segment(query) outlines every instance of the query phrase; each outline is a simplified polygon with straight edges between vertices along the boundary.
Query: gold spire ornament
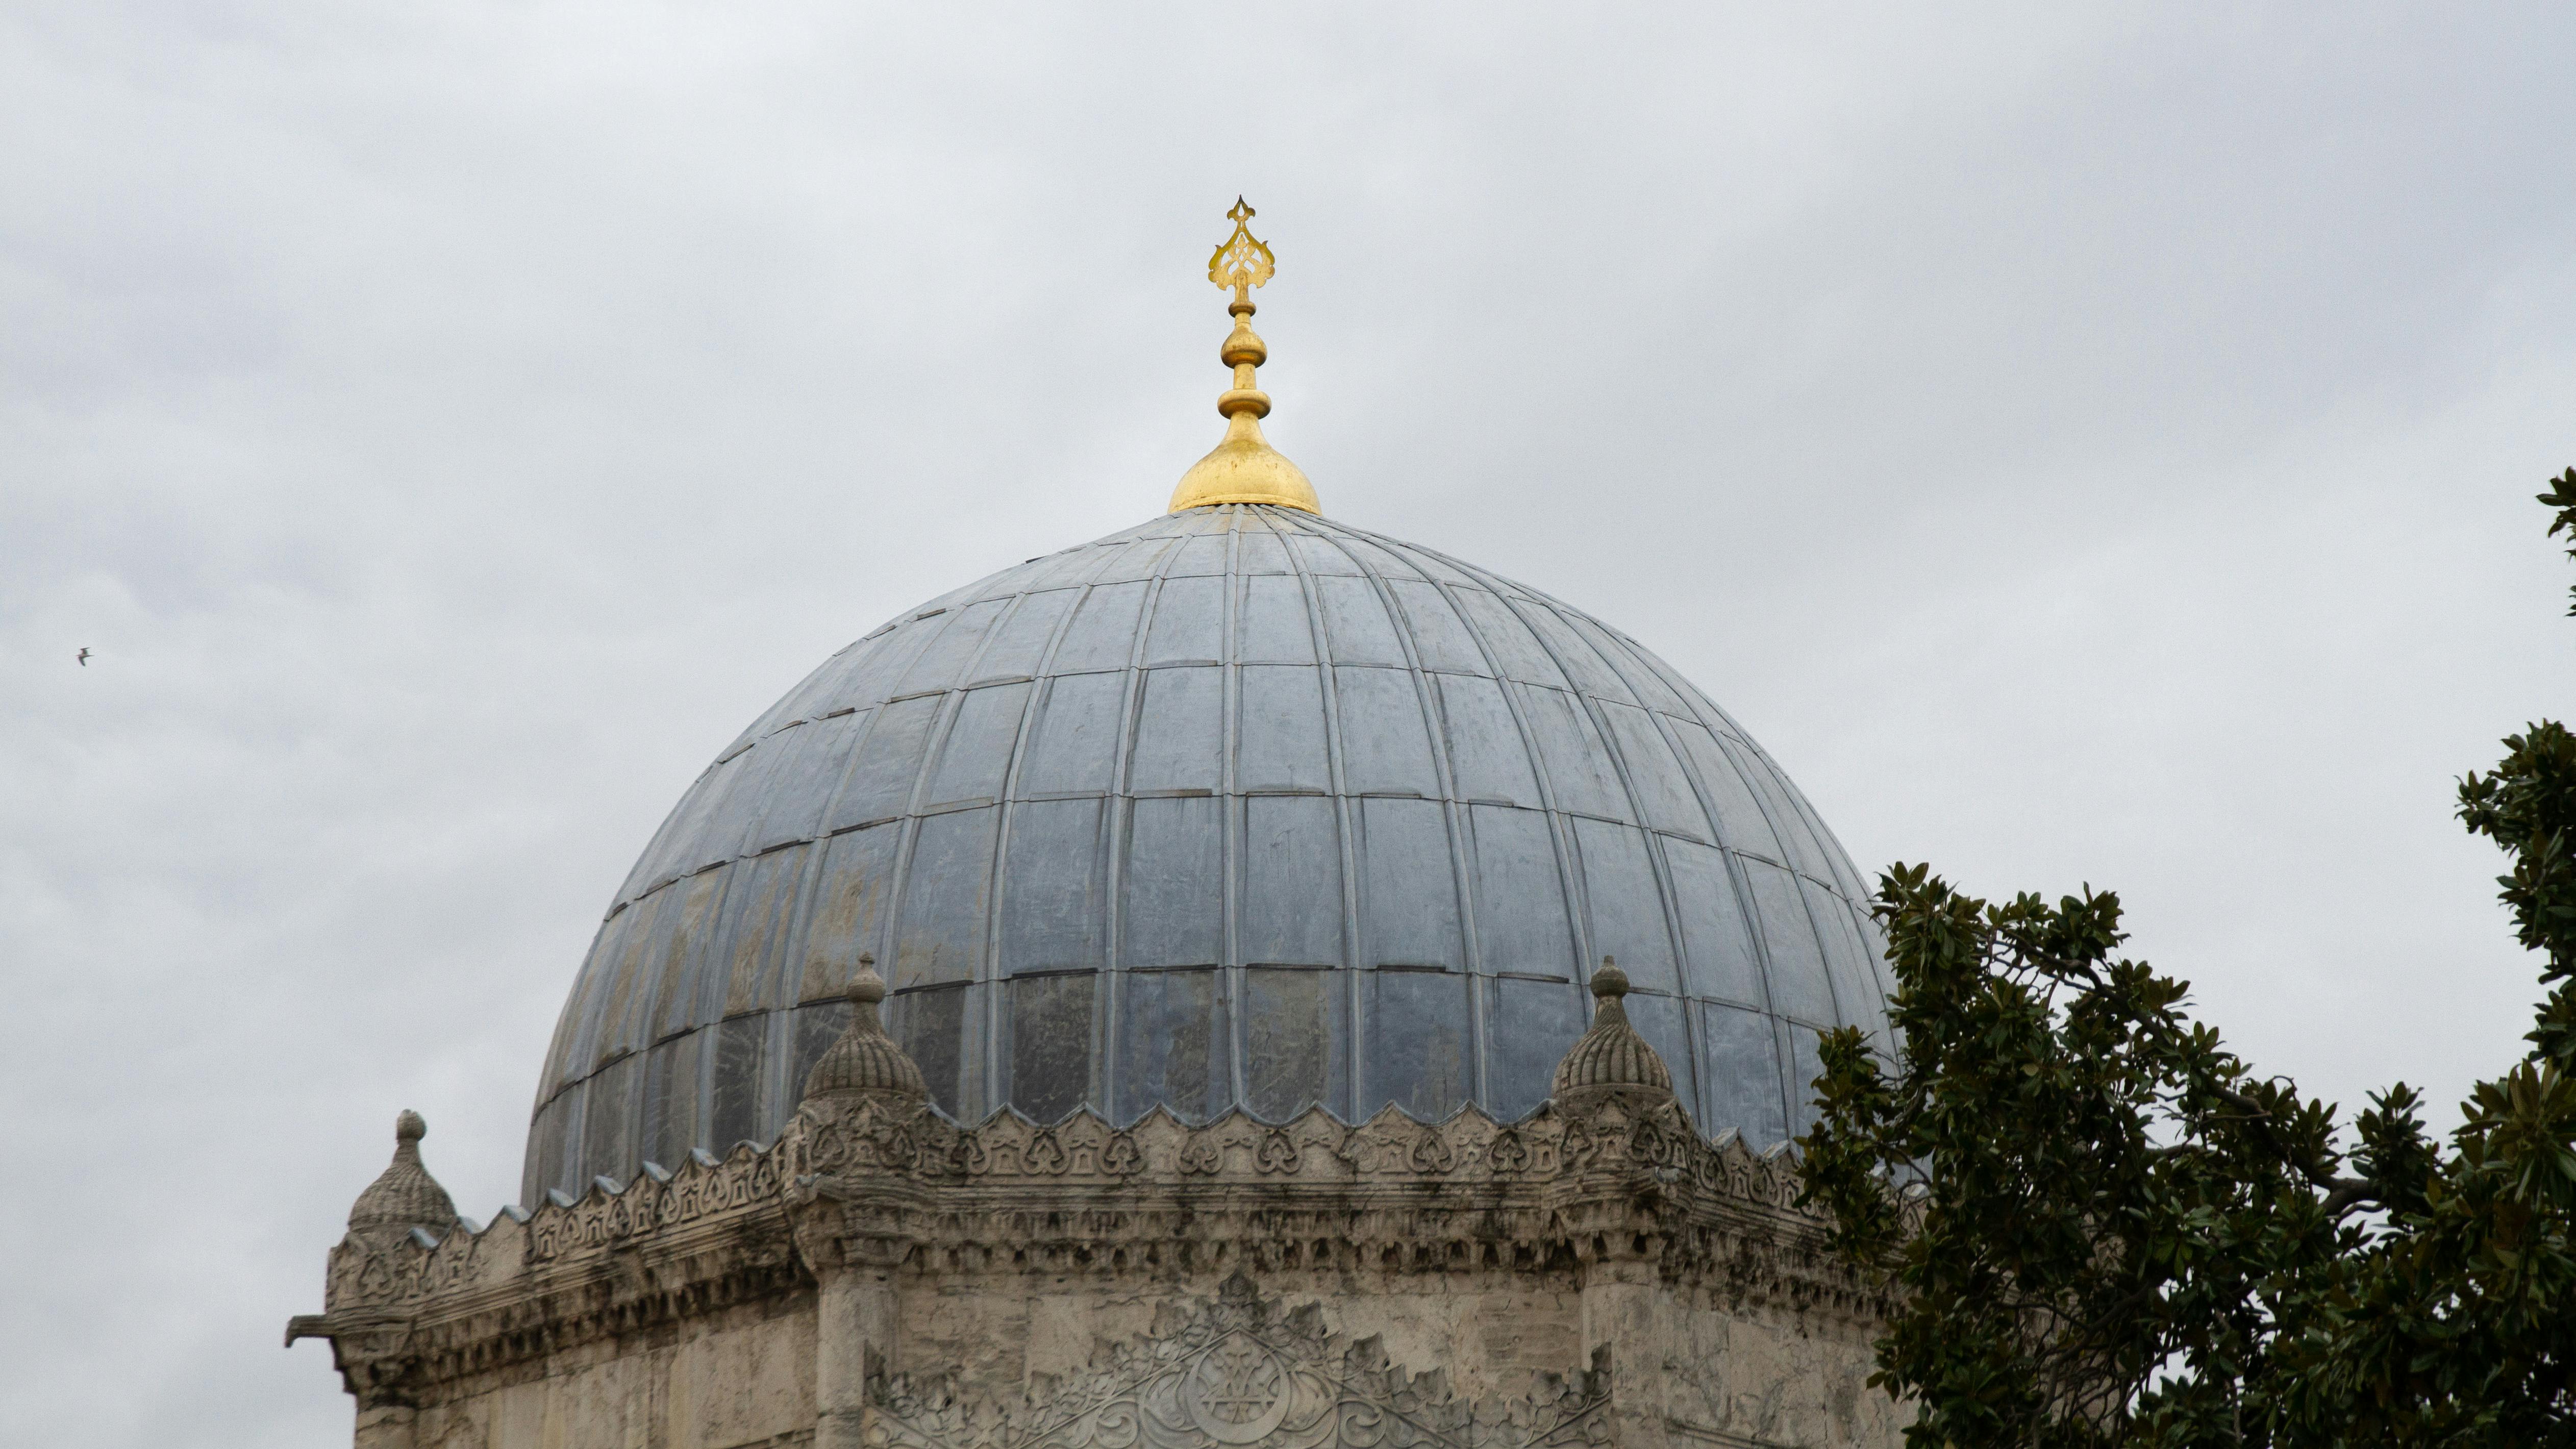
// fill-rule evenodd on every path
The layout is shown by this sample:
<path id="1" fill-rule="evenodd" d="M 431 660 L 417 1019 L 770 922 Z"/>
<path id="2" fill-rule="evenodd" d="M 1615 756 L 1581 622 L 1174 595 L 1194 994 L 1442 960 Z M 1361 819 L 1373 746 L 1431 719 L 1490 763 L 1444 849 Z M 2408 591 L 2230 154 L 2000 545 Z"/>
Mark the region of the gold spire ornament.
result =
<path id="1" fill-rule="evenodd" d="M 1233 370 L 1233 384 L 1218 400 L 1218 412 L 1229 421 L 1225 438 L 1183 476 L 1171 500 L 1170 511 L 1230 503 L 1263 504 L 1296 508 L 1320 515 L 1317 496 L 1302 471 L 1268 444 L 1258 421 L 1271 411 L 1271 399 L 1257 387 L 1256 368 L 1266 360 L 1266 346 L 1248 324 L 1256 309 L 1249 290 L 1264 285 L 1275 273 L 1275 256 L 1268 244 L 1250 235 L 1247 223 L 1256 213 L 1240 198 L 1227 215 L 1235 224 L 1233 233 L 1216 248 L 1209 265 L 1210 281 L 1235 293 L 1228 309 L 1235 323 L 1220 352 L 1220 360 Z"/>

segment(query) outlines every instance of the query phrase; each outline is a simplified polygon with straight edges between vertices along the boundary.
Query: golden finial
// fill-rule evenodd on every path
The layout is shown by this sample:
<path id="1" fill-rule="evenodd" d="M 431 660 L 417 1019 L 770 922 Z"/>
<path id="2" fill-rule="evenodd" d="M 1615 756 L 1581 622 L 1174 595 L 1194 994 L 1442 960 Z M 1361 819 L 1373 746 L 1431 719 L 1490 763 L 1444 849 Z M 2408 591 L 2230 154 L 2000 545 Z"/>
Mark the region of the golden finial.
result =
<path id="1" fill-rule="evenodd" d="M 1217 411 L 1229 421 L 1225 438 L 1186 473 L 1172 497 L 1171 511 L 1227 503 L 1270 504 L 1321 513 L 1315 493 L 1300 469 L 1268 445 L 1258 422 L 1271 411 L 1271 399 L 1257 387 L 1256 368 L 1266 360 L 1266 347 L 1247 321 L 1256 312 L 1249 290 L 1265 284 L 1275 274 L 1275 256 L 1268 244 L 1250 234 L 1247 223 L 1256 213 L 1240 198 L 1227 215 L 1235 224 L 1233 233 L 1214 250 L 1209 267 L 1210 281 L 1235 293 L 1228 309 L 1235 326 L 1221 347 L 1220 360 L 1234 371 L 1233 386 L 1220 396 Z"/>

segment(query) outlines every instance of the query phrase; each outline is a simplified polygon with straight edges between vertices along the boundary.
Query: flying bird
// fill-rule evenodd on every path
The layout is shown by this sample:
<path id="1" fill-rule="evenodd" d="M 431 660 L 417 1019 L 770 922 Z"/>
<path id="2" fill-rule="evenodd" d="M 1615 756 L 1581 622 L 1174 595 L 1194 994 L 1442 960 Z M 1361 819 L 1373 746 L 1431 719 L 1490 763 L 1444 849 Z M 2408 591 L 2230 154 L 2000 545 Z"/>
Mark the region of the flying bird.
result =
<path id="1" fill-rule="evenodd" d="M 80 666 L 85 667 L 92 650 L 85 646 L 80 648 L 76 656 L 76 661 Z"/>

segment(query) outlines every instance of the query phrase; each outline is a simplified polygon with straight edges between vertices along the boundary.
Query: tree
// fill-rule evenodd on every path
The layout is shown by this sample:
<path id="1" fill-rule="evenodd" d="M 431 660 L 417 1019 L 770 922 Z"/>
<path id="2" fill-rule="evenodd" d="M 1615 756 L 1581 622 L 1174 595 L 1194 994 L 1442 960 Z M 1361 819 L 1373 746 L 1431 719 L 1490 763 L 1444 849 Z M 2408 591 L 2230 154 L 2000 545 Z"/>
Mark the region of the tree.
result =
<path id="1" fill-rule="evenodd" d="M 1855 1028 L 1825 1035 L 1820 1121 L 1804 1139 L 1808 1199 L 1831 1211 L 1836 1245 L 1898 1304 L 1879 1344 L 1876 1382 L 1919 1406 L 1908 1442 L 1923 1449 L 2041 1446 L 2576 1445 L 2576 735 L 2547 721 L 2509 738 L 2496 769 L 2461 780 L 2459 818 L 2510 856 L 2501 894 L 2547 988 L 2524 1059 L 2473 1089 L 2460 1126 L 2441 1141 L 2424 1131 L 2417 1092 L 2396 1084 L 2346 1123 L 2284 1078 L 2260 1076 L 2189 1012 L 2186 983 L 2122 956 L 2121 904 L 2112 892 L 1991 902 L 1963 895 L 1919 864 L 1891 867 L 1873 906 L 1890 939 L 1896 1060 L 1883 1061 Z M 2576 468 L 2539 497 L 2557 511 L 2549 533 L 2576 539 Z"/>

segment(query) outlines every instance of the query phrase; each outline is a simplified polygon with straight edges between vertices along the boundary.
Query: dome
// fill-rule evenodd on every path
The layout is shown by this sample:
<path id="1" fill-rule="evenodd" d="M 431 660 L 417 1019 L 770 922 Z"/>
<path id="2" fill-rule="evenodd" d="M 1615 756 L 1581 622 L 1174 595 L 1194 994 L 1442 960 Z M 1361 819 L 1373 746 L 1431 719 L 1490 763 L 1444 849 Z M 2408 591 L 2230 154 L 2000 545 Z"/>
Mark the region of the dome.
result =
<path id="1" fill-rule="evenodd" d="M 1626 1014 L 1661 1057 L 1696 1124 L 1765 1146 L 1803 1128 L 1818 1026 L 1884 1031 L 1883 976 L 1860 877 L 1801 796 L 1741 727 L 1633 639 L 1545 595 L 1437 553 L 1286 506 L 1196 507 L 1018 566 L 903 613 L 833 656 L 720 753 L 684 796 L 617 894 L 563 1010 L 539 1088 L 527 1159 L 528 1198 L 775 1134 L 848 1015 L 850 981 L 871 954 L 888 984 L 885 1017 L 943 1112 L 967 1120 L 1007 1107 L 1045 1121 L 1085 1106 L 1123 1122 L 1161 1106 L 1194 1121 L 1237 1107 L 1276 1121 L 1316 1105 L 1351 1120 L 1394 1106 L 1432 1120 L 1472 1103 L 1503 1119 L 1529 1112 L 1587 1023 L 1586 965 L 1614 955 L 1630 985 Z"/>

